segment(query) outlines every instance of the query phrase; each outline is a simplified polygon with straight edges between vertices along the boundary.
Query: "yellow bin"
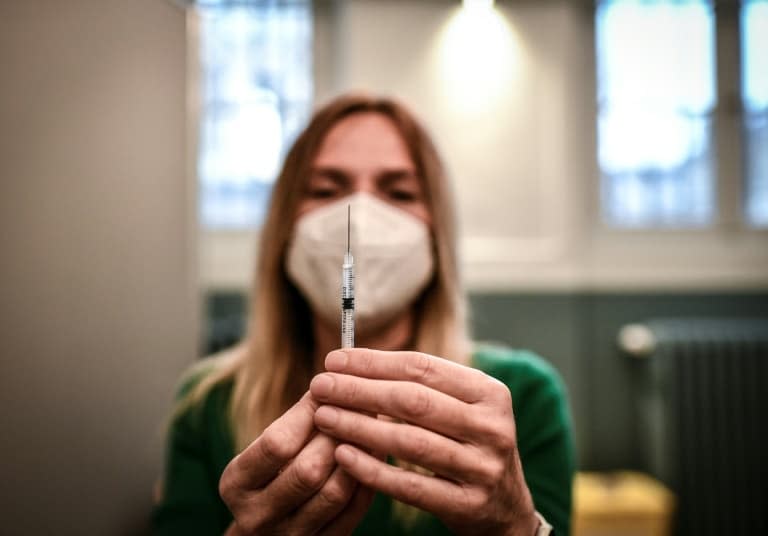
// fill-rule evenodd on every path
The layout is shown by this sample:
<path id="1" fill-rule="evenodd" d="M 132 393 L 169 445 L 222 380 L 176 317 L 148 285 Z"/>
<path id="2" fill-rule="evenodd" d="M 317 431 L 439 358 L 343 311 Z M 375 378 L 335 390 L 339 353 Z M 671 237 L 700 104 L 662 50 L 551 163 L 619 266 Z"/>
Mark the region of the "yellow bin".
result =
<path id="1" fill-rule="evenodd" d="M 572 536 L 669 536 L 672 532 L 672 519 L 675 503 L 675 495 L 660 482 L 647 475 L 638 472 L 588 473 L 577 473 L 574 483 L 574 506 L 572 528 Z"/>

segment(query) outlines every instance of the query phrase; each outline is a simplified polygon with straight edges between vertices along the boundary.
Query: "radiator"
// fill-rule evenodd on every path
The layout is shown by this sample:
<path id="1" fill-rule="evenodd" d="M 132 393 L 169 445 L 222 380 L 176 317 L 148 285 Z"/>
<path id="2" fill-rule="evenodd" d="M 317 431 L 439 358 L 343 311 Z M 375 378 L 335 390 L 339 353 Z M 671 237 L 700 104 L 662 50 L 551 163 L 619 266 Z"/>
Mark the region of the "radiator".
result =
<path id="1" fill-rule="evenodd" d="M 654 319 L 643 324 L 625 327 L 619 336 L 623 348 L 636 356 L 648 358 L 642 366 L 647 374 L 638 399 L 641 445 L 651 472 L 669 486 L 678 495 L 678 508 L 674 533 L 682 535 L 768 535 L 768 369 L 768 319 L 751 320 L 737 319 Z"/>

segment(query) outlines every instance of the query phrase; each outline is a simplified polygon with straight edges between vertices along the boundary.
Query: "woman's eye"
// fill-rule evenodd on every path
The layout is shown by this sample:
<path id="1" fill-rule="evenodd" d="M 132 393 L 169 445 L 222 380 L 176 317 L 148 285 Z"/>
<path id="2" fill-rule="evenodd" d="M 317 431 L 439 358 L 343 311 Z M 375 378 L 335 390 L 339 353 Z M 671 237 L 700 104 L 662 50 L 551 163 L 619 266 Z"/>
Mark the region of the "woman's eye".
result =
<path id="1" fill-rule="evenodd" d="M 389 193 L 389 197 L 394 200 L 404 202 L 416 201 L 417 197 L 415 193 L 407 190 L 391 190 Z"/>
<path id="2" fill-rule="evenodd" d="M 337 192 L 335 189 L 327 188 L 316 188 L 314 189 L 310 189 L 309 193 L 309 197 L 316 199 L 325 199 L 330 198 L 335 196 Z"/>

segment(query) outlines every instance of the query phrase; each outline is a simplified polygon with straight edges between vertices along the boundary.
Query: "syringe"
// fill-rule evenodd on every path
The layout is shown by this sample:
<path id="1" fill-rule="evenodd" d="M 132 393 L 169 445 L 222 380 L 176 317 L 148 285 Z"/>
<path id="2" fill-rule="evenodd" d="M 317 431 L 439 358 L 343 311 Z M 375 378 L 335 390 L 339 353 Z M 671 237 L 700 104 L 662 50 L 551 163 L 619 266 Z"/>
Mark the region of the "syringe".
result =
<path id="1" fill-rule="evenodd" d="M 342 284 L 341 303 L 342 307 L 341 318 L 341 348 L 350 348 L 354 347 L 354 260 L 350 248 L 350 229 L 351 207 L 348 205 L 348 226 L 347 249 L 344 258 L 342 268 Z"/>

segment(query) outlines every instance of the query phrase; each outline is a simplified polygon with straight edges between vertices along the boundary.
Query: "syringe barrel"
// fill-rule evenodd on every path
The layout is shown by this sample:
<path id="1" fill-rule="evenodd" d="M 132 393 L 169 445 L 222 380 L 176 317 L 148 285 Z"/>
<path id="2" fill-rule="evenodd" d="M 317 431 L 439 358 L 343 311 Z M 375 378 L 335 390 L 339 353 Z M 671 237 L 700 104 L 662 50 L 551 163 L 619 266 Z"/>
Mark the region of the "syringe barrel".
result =
<path id="1" fill-rule="evenodd" d="M 341 348 L 350 348 L 354 347 L 354 263 L 351 253 L 345 253 L 342 271 L 342 282 L 341 303 L 342 307 L 341 318 Z"/>
<path id="2" fill-rule="evenodd" d="M 354 310 L 342 310 L 342 327 L 341 348 L 354 348 Z"/>

